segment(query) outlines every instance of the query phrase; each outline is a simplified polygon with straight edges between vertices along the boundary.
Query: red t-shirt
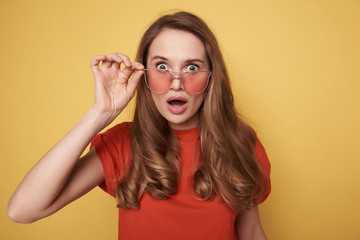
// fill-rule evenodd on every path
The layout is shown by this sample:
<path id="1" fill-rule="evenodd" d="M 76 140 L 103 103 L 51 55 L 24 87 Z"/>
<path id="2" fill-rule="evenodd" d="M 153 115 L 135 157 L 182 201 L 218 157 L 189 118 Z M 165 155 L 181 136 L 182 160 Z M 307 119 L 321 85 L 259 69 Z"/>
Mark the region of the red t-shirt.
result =
<path id="1" fill-rule="evenodd" d="M 236 239 L 235 227 L 234 224 L 237 214 L 226 203 L 199 199 L 195 198 L 192 191 L 192 186 L 191 182 L 192 178 L 194 153 L 198 152 L 198 128 L 186 130 L 175 130 L 181 151 L 181 155 L 179 160 L 181 168 L 181 177 L 178 188 L 178 192 L 170 198 L 166 200 L 160 200 L 154 199 L 145 193 L 140 201 L 140 210 L 128 209 L 119 208 L 118 239 L 134 240 L 143 239 L 170 239 L 174 240 L 193 239 Z M 127 122 L 118 125 L 96 136 L 90 145 L 95 148 L 102 164 L 105 181 L 99 186 L 114 197 L 115 195 L 117 180 L 121 178 L 123 174 L 125 164 L 128 164 L 131 153 L 131 148 L 129 136 L 129 129 L 132 124 Z M 258 139 L 255 146 L 255 153 L 268 178 L 269 186 L 267 194 L 261 199 L 256 202 L 262 203 L 267 197 L 270 192 L 270 164 L 264 149 Z"/>

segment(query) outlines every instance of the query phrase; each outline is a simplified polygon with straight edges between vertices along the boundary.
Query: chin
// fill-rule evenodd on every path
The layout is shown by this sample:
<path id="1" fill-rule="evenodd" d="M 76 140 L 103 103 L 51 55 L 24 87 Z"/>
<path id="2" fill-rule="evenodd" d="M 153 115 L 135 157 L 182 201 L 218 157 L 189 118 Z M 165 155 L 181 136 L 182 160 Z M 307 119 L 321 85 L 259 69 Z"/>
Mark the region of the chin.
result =
<path id="1" fill-rule="evenodd" d="M 171 128 L 176 129 L 182 130 L 189 129 L 197 127 L 198 123 L 198 119 L 197 118 L 195 119 L 189 118 L 191 119 L 185 118 L 180 118 L 176 117 L 174 118 L 169 118 L 167 119 L 168 123 Z"/>

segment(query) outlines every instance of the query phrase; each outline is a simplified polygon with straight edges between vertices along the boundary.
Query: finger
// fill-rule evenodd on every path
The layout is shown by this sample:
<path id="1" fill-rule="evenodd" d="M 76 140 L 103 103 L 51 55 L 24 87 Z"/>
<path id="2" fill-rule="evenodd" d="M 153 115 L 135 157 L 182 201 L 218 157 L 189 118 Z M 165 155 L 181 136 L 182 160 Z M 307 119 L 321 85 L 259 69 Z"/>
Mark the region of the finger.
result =
<path id="1" fill-rule="evenodd" d="M 137 62 L 133 62 L 131 66 L 132 67 L 126 67 L 122 70 L 122 74 L 124 74 L 128 79 L 133 74 L 135 70 L 143 70 L 144 68 L 144 67 L 141 63 Z"/>
<path id="2" fill-rule="evenodd" d="M 116 56 L 121 59 L 122 62 L 124 63 L 125 67 L 131 67 L 132 65 L 130 58 L 126 55 L 125 54 L 115 53 Z"/>
<path id="3" fill-rule="evenodd" d="M 93 72 L 100 71 L 100 67 L 99 66 L 100 62 L 104 60 L 105 59 L 105 55 L 98 55 L 94 57 L 90 64 L 90 66 Z"/>
<path id="4" fill-rule="evenodd" d="M 142 64 L 138 62 L 133 62 L 132 64 L 132 68 L 135 70 L 143 70 L 144 68 L 143 64 Z"/>
<path id="5" fill-rule="evenodd" d="M 102 68 L 107 68 L 111 67 L 112 62 L 107 60 L 107 57 L 105 61 L 104 59 L 102 62 Z"/>
<path id="6" fill-rule="evenodd" d="M 131 65 L 131 63 L 129 59 L 126 55 L 122 56 L 121 55 L 121 54 L 116 53 L 114 54 L 110 54 L 106 55 L 106 61 L 110 62 L 110 64 L 106 64 L 106 67 L 110 68 L 110 67 L 114 69 L 115 70 L 119 70 L 120 68 L 121 63 L 125 63 L 126 61 L 126 65 L 129 65 L 129 62 Z"/>
<path id="7" fill-rule="evenodd" d="M 127 86 L 129 92 L 133 95 L 134 95 L 136 88 L 141 78 L 141 77 L 144 73 L 144 71 L 140 70 L 138 71 L 136 71 L 133 75 Z"/>
<path id="8" fill-rule="evenodd" d="M 125 76 L 128 80 L 133 73 L 134 73 L 135 69 L 132 68 L 132 66 L 130 67 L 125 67 L 121 72 L 122 75 L 126 75 Z"/>
<path id="9" fill-rule="evenodd" d="M 115 61 L 113 62 L 112 63 L 111 68 L 114 70 L 120 70 L 120 63 Z"/>

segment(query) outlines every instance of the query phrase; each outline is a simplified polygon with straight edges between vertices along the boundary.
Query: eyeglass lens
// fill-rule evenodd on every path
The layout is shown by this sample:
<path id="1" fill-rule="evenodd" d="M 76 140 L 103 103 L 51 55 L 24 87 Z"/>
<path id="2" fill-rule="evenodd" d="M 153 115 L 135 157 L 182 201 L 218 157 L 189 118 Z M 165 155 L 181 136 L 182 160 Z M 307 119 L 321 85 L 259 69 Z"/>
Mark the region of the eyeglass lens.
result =
<path id="1" fill-rule="evenodd" d="M 169 90 L 173 80 L 173 76 L 168 71 L 151 69 L 147 69 L 145 73 L 146 73 L 146 78 L 147 84 L 150 89 L 155 92 L 162 93 L 166 92 Z M 180 77 L 185 91 L 189 93 L 200 93 L 206 88 L 210 74 L 210 72 L 202 72 L 194 71 L 192 72 L 187 72 L 183 73 Z"/>

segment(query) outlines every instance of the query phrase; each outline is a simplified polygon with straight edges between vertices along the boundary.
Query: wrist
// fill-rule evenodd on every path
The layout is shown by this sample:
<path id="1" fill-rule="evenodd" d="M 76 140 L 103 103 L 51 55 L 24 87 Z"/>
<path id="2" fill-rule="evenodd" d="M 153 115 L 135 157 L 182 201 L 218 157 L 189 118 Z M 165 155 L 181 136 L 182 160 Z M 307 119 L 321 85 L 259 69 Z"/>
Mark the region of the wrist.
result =
<path id="1" fill-rule="evenodd" d="M 115 113 L 99 111 L 97 108 L 93 107 L 86 113 L 85 117 L 88 118 L 90 118 L 94 127 L 96 127 L 96 128 L 98 132 L 100 131 L 111 123 L 116 117 Z"/>

